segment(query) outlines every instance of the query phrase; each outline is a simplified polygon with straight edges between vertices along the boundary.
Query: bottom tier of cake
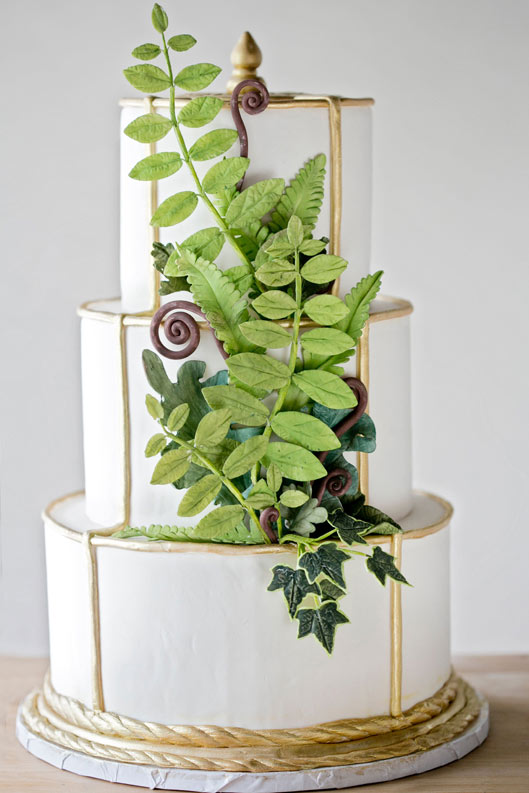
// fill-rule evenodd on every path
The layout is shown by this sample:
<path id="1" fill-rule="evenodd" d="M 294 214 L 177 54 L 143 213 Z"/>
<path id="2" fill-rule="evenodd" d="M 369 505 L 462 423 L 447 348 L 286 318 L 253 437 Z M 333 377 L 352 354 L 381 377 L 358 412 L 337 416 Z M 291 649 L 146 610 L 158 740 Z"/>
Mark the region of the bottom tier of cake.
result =
<path id="1" fill-rule="evenodd" d="M 273 565 L 294 563 L 295 555 L 288 547 L 154 542 L 116 539 L 86 518 L 82 493 L 55 502 L 45 514 L 50 628 L 51 677 L 47 689 L 56 702 L 71 703 L 76 712 L 94 713 L 102 726 L 108 714 L 137 726 L 149 723 L 155 737 L 169 731 L 180 736 L 200 734 L 208 747 L 217 745 L 208 732 L 230 735 L 251 733 L 254 746 L 270 742 L 269 731 L 291 732 L 342 720 L 402 718 L 400 714 L 437 695 L 450 678 L 448 525 L 452 508 L 442 499 L 416 492 L 412 512 L 403 522 L 403 537 L 369 538 L 396 554 L 411 587 L 391 583 L 384 587 L 367 571 L 361 557 L 344 564 L 348 593 L 339 604 L 351 623 L 339 627 L 332 656 L 311 636 L 298 640 L 296 625 L 288 616 L 282 593 L 267 591 Z"/>

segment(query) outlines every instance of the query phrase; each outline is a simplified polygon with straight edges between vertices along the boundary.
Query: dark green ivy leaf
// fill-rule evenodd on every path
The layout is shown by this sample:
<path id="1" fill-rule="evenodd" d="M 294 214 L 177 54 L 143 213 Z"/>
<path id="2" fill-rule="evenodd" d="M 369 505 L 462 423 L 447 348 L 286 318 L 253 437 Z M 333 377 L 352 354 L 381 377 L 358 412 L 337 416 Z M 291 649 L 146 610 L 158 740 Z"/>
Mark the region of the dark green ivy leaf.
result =
<path id="1" fill-rule="evenodd" d="M 272 569 L 273 575 L 273 579 L 268 587 L 268 591 L 274 591 L 282 588 L 287 603 L 289 614 L 291 618 L 295 617 L 299 606 L 308 593 L 312 593 L 319 594 L 320 590 L 318 585 L 309 581 L 304 570 L 294 569 L 284 565 L 277 565 Z"/>
<path id="2" fill-rule="evenodd" d="M 342 597 L 346 594 L 343 590 L 328 579 L 324 577 L 319 583 L 320 588 L 321 592 L 322 601 L 337 600 Z"/>
<path id="3" fill-rule="evenodd" d="M 380 534 L 389 535 L 403 532 L 401 526 L 382 511 L 370 505 L 363 504 L 355 513 L 356 518 L 367 522 L 372 525 L 367 534 Z"/>
<path id="4" fill-rule="evenodd" d="M 375 575 L 382 585 L 385 585 L 386 577 L 390 577 L 396 581 L 409 585 L 406 579 L 395 565 L 395 561 L 393 556 L 381 550 L 380 546 L 375 546 L 371 557 L 367 559 L 366 563 L 367 569 Z"/>
<path id="5" fill-rule="evenodd" d="M 328 516 L 328 522 L 337 529 L 338 534 L 341 540 L 348 545 L 356 544 L 367 544 L 362 534 L 366 533 L 367 530 L 371 528 L 371 524 L 346 514 L 343 510 L 337 510 Z"/>
<path id="6" fill-rule="evenodd" d="M 330 542 L 320 545 L 316 551 L 309 551 L 302 554 L 299 560 L 299 566 L 306 570 L 310 581 L 314 581 L 321 574 L 325 575 L 344 589 L 346 585 L 343 573 L 343 565 L 350 557 L 349 553 L 344 552 L 337 547 L 336 543 Z"/>
<path id="7" fill-rule="evenodd" d="M 312 633 L 318 640 L 330 655 L 333 649 L 336 629 L 339 624 L 348 623 L 349 619 L 338 609 L 335 601 L 325 603 L 318 609 L 300 609 L 296 616 L 299 622 L 298 638 L 302 638 Z"/>

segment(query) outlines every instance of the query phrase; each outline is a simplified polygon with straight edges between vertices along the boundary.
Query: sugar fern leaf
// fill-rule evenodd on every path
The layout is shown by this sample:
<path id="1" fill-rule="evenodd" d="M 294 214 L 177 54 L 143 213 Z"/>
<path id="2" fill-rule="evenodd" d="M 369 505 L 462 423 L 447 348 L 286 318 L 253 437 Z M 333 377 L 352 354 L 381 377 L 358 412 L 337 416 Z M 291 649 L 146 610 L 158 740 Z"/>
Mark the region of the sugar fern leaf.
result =
<path id="1" fill-rule="evenodd" d="M 248 319 L 248 313 L 245 300 L 232 281 L 213 263 L 190 252 L 185 251 L 178 264 L 179 275 L 185 275 L 190 285 L 193 296 L 196 302 L 205 314 L 218 339 L 223 342 L 226 352 L 231 355 L 241 352 L 250 351 L 257 349 L 243 336 L 238 325 Z"/>
<path id="2" fill-rule="evenodd" d="M 155 525 L 136 527 L 128 527 L 112 535 L 117 538 L 124 539 L 143 537 L 151 541 L 202 542 L 213 542 L 235 544 L 262 544 L 262 535 L 252 526 L 248 528 L 241 522 L 231 529 L 220 531 L 214 538 L 202 536 L 198 526 L 181 527 L 172 525 Z"/>
<path id="3" fill-rule="evenodd" d="M 345 332 L 351 336 L 356 344 L 360 338 L 364 326 L 369 316 L 369 308 L 372 301 L 374 299 L 380 288 L 383 271 L 378 271 L 373 274 L 363 277 L 351 290 L 344 300 L 349 311 L 348 315 L 334 326 Z"/>
<path id="4" fill-rule="evenodd" d="M 272 215 L 269 225 L 271 231 L 276 232 L 287 227 L 289 219 L 294 215 L 299 217 L 304 226 L 308 226 L 311 230 L 315 227 L 322 203 L 324 192 L 324 183 L 326 158 L 324 154 L 319 154 L 305 164 L 291 181 L 279 201 L 275 210 Z"/>

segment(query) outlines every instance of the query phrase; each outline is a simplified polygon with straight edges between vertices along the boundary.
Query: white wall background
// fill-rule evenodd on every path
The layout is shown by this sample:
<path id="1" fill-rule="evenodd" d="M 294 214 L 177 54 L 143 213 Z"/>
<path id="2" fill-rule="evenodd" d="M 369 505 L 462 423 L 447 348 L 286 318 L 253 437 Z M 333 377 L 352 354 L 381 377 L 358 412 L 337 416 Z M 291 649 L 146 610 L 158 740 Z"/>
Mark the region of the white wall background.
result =
<path id="1" fill-rule="evenodd" d="M 174 31 L 195 33 L 208 59 L 229 69 L 229 52 L 242 30 L 251 29 L 264 53 L 263 73 L 271 90 L 293 90 L 376 97 L 375 136 L 373 267 L 386 269 L 384 291 L 410 298 L 416 307 L 413 323 L 414 466 L 416 486 L 441 493 L 456 504 L 453 538 L 453 645 L 456 652 L 520 652 L 529 650 L 528 570 L 529 540 L 528 321 L 529 109 L 529 2 L 520 0 L 239 0 L 180 2 L 164 0 Z M 82 486 L 77 303 L 85 299 L 118 294 L 118 98 L 132 93 L 120 71 L 131 62 L 130 49 L 149 37 L 151 0 L 27 0 L 2 6 L 2 38 L 2 228 L 1 493 L 2 613 L 0 651 L 23 654 L 43 654 L 47 640 L 43 547 L 39 510 L 52 498 Z"/>

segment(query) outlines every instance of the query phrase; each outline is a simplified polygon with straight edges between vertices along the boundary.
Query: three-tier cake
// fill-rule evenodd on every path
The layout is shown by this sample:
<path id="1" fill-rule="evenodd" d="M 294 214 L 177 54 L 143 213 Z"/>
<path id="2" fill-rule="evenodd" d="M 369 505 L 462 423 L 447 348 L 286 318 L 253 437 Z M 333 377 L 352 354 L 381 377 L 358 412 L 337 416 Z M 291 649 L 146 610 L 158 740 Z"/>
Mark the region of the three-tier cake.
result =
<path id="1" fill-rule="evenodd" d="M 115 781 L 180 790 L 300 790 L 350 786 L 422 771 L 453 760 L 483 741 L 487 730 L 486 705 L 451 671 L 449 609 L 449 504 L 440 497 L 412 490 L 409 326 L 412 307 L 407 300 L 377 295 L 382 273 L 369 274 L 371 195 L 371 99 L 269 93 L 256 73 L 261 54 L 248 33 L 233 52 L 237 78 L 228 94 L 201 94 L 220 70 L 208 63 L 186 65 L 194 39 L 185 33 L 166 38 L 167 15 L 156 3 L 152 22 L 162 42 L 134 49 L 138 64 L 125 71 L 131 84 L 149 95 L 121 102 L 121 298 L 88 302 L 81 309 L 85 490 L 56 500 L 45 511 L 51 667 L 41 691 L 31 693 L 19 712 L 18 736 L 31 752 L 63 768 Z M 149 62 L 166 57 L 163 70 Z M 175 97 L 175 84 L 188 92 Z"/>

